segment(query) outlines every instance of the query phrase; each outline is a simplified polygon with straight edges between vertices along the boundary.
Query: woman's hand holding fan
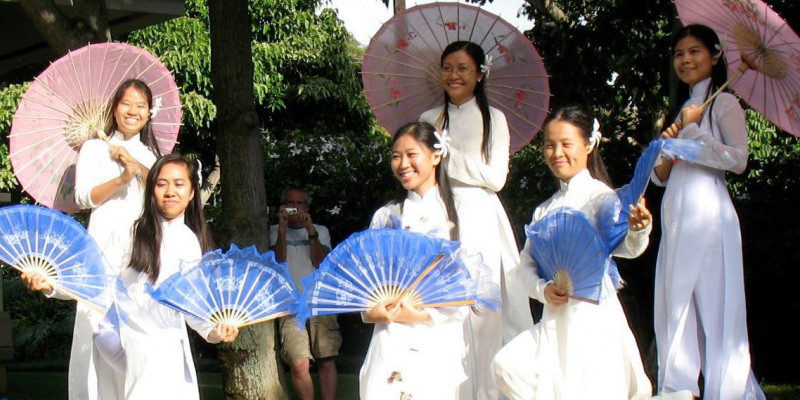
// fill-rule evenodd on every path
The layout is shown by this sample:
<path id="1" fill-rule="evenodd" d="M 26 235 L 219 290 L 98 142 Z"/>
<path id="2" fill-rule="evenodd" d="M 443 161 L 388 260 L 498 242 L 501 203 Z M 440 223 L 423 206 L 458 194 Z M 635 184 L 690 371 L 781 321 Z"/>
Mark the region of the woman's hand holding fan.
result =
<path id="1" fill-rule="evenodd" d="M 20 278 L 25 286 L 32 291 L 39 291 L 48 296 L 53 293 L 53 287 L 49 284 L 45 278 L 41 273 L 34 271 L 25 272 L 20 275 Z"/>
<path id="2" fill-rule="evenodd" d="M 554 304 L 561 301 L 552 295 L 565 294 L 572 298 L 598 304 L 602 293 L 602 281 L 608 272 L 610 255 L 603 240 L 582 212 L 568 207 L 562 207 L 555 210 L 537 222 L 525 227 L 526 234 L 530 241 L 530 252 L 537 263 L 536 267 L 538 275 L 547 281 L 552 281 L 551 295 L 554 299 Z"/>
<path id="3" fill-rule="evenodd" d="M 492 290 L 482 283 L 469 265 L 471 261 L 461 254 L 460 243 L 431 237 L 401 229 L 372 229 L 353 234 L 330 252 L 315 273 L 303 279 L 304 290 L 302 305 L 297 317 L 299 325 L 314 315 L 373 311 L 374 317 L 381 320 L 396 321 L 400 318 L 411 320 L 423 320 L 422 308 L 483 305 L 496 308 L 500 299 L 491 297 L 499 294 L 499 290 Z"/>
<path id="4" fill-rule="evenodd" d="M 234 325 L 224 324 L 226 323 L 221 323 L 216 325 L 210 333 L 208 338 L 210 343 L 220 342 L 227 343 L 232 342 L 238 337 L 239 331 L 238 327 Z"/>

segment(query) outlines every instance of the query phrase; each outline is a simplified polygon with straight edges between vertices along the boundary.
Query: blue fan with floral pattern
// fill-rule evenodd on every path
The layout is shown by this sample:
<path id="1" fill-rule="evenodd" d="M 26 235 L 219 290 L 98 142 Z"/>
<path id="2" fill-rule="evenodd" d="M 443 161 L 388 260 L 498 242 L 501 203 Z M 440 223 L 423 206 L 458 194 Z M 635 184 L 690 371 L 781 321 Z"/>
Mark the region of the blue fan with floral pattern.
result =
<path id="1" fill-rule="evenodd" d="M 311 316 L 366 311 L 383 301 L 395 303 L 405 299 L 412 307 L 425 308 L 468 305 L 485 306 L 494 309 L 500 305 L 499 292 L 490 290 L 469 264 L 475 261 L 463 256 L 458 242 L 440 239 L 402 229 L 371 229 L 353 234 L 330 252 L 315 272 L 303 279 L 304 294 L 301 309 L 296 316 L 300 325 Z"/>
<path id="2" fill-rule="evenodd" d="M 240 250 L 235 244 L 228 251 L 216 250 L 205 254 L 197 266 L 184 268 L 179 272 L 170 276 L 156 288 L 149 287 L 150 294 L 158 302 L 185 314 L 214 325 L 223 323 L 237 327 L 241 327 L 296 313 L 298 307 L 299 295 L 291 280 L 286 264 L 277 262 L 273 252 L 259 253 L 254 245 Z"/>
<path id="3" fill-rule="evenodd" d="M 117 278 L 94 240 L 82 225 L 69 216 L 58 211 L 34 205 L 16 205 L 0 208 L 0 260 L 23 273 L 37 272 L 54 288 L 57 295 L 63 295 L 81 302 L 102 313 L 106 312 L 113 302 L 113 290 Z"/>

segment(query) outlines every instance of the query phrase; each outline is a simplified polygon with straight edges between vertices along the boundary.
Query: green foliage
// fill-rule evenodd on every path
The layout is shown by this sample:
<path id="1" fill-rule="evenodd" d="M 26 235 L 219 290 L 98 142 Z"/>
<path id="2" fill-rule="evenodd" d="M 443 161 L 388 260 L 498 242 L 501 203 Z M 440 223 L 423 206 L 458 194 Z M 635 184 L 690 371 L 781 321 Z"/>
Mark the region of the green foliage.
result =
<path id="1" fill-rule="evenodd" d="M 328 225 L 335 240 L 365 227 L 372 213 L 386 198 L 386 192 L 398 187 L 390 174 L 388 157 L 389 149 L 388 140 L 376 123 L 363 96 L 360 75 L 360 57 L 363 53 L 332 10 L 323 10 L 319 15 L 315 12 L 319 1 L 254 0 L 250 5 L 253 27 L 254 92 L 264 134 L 265 167 L 269 203 L 273 211 L 277 209 L 280 190 L 289 185 L 303 185 L 314 193 L 314 221 Z M 214 196 L 208 211 L 216 222 L 225 217 L 219 214 L 219 198 Z"/>
<path id="2" fill-rule="evenodd" d="M 11 162 L 8 151 L 8 146 L 4 143 L 0 143 L 0 191 L 7 191 L 17 186 L 18 184 L 13 173 Z"/>
<path id="3" fill-rule="evenodd" d="M 2 138 L 2 142 L 0 142 L 0 191 L 7 191 L 17 187 L 18 183 L 13 173 L 11 162 L 9 156 L 9 152 L 7 138 L 10 130 L 13 117 L 23 94 L 30 84 L 26 83 L 24 84 L 13 84 L 0 88 L 0 138 Z"/>
<path id="4" fill-rule="evenodd" d="M 63 301 L 46 298 L 38 292 L 34 293 L 26 289 L 19 278 L 17 273 L 4 266 L 2 279 L 5 309 L 9 312 L 13 323 L 13 334 L 15 357 L 19 360 L 35 358 L 57 358 L 68 357 L 70 348 L 75 311 L 75 301 Z"/>
<path id="5" fill-rule="evenodd" d="M 779 130 L 771 123 L 753 109 L 747 109 L 747 124 L 749 141 L 750 155 L 747 173 L 742 176 L 731 179 L 730 184 L 732 195 L 738 198 L 748 198 L 757 197 L 763 194 L 765 189 L 784 195 L 789 194 L 800 182 L 800 177 L 797 173 L 800 165 L 800 142 L 794 137 Z"/>
<path id="6" fill-rule="evenodd" d="M 265 164 L 267 180 L 279 183 L 268 197 L 273 213 L 281 203 L 279 196 L 282 189 L 297 185 L 307 188 L 313 194 L 312 215 L 314 221 L 328 226 L 335 241 L 357 230 L 365 229 L 373 211 L 381 204 L 388 200 L 387 194 L 393 194 L 400 190 L 390 172 L 390 138 L 377 130 L 359 135 L 346 135 L 320 130 L 308 132 L 294 131 L 280 139 L 269 135 L 265 141 L 265 153 L 268 160 Z"/>

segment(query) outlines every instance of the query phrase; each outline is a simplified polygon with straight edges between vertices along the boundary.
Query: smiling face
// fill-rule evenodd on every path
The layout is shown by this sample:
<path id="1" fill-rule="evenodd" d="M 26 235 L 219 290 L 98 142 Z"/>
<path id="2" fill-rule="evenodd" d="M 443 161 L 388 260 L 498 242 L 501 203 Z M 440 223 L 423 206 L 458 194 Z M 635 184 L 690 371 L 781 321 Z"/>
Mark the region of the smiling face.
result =
<path id="1" fill-rule="evenodd" d="M 161 215 L 169 221 L 171 221 L 181 216 L 194 196 L 191 179 L 189 172 L 184 164 L 173 162 L 169 162 L 162 167 L 158 174 L 154 188 L 154 195 L 157 207 Z"/>
<path id="2" fill-rule="evenodd" d="M 696 84 L 712 75 L 712 69 L 719 61 L 719 57 L 712 57 L 710 50 L 703 43 L 703 42 L 694 36 L 686 36 L 678 41 L 674 49 L 674 57 L 673 62 L 676 73 L 681 81 L 692 87 Z"/>
<path id="3" fill-rule="evenodd" d="M 592 150 L 587 141 L 578 127 L 568 122 L 560 120 L 553 120 L 546 125 L 544 132 L 544 139 L 543 154 L 548 167 L 557 178 L 567 183 L 571 178 L 583 170 L 587 169 L 588 157 Z"/>
<path id="4" fill-rule="evenodd" d="M 148 121 L 150 116 L 150 105 L 145 94 L 131 86 L 127 88 L 114 109 L 113 114 L 117 128 L 127 139 L 140 132 L 144 127 Z"/>
<path id="5" fill-rule="evenodd" d="M 479 71 L 479 67 L 466 51 L 462 49 L 449 54 L 442 60 L 441 71 L 441 85 L 450 97 L 450 102 L 456 105 L 461 105 L 467 102 L 474 97 L 475 89 L 479 80 L 483 79 L 483 74 Z"/>
<path id="6" fill-rule="evenodd" d="M 413 191 L 421 196 L 429 189 L 436 184 L 436 167 L 441 161 L 441 156 L 415 139 L 412 134 L 405 134 L 395 140 L 393 144 L 391 166 L 396 177 L 405 189 Z"/>

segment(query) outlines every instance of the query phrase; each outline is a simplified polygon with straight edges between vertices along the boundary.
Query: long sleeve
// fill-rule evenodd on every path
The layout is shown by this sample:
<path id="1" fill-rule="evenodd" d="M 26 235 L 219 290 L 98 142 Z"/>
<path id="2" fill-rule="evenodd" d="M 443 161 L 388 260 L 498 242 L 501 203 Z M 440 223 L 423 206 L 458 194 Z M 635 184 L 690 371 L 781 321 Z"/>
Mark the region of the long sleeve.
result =
<path id="1" fill-rule="evenodd" d="M 618 245 L 618 247 L 612 252 L 612 256 L 624 258 L 636 258 L 644 252 L 649 244 L 649 235 L 652 229 L 652 223 L 644 229 L 636 231 L 628 229 L 624 241 Z"/>
<path id="2" fill-rule="evenodd" d="M 544 279 L 538 276 L 537 269 L 537 265 L 535 259 L 531 256 L 530 241 L 528 238 L 520 254 L 520 264 L 516 272 L 518 278 L 527 289 L 529 297 L 533 298 L 542 303 L 547 304 L 544 294 L 544 290 L 548 282 Z"/>
<path id="3" fill-rule="evenodd" d="M 500 191 L 505 184 L 508 172 L 510 137 L 506 119 L 502 112 L 491 109 L 491 141 L 489 147 L 490 158 L 487 162 L 480 158 L 476 158 L 454 144 L 448 159 L 447 167 L 450 178 L 468 185 L 484 187 L 495 192 Z"/>
<path id="4" fill-rule="evenodd" d="M 714 123 L 721 136 L 721 140 L 714 137 L 710 131 L 701 127 L 694 123 L 687 125 L 679 134 L 678 138 L 685 139 L 698 140 L 704 143 L 704 149 L 694 162 L 714 168 L 731 171 L 738 174 L 742 173 L 746 169 L 748 156 L 748 141 L 746 129 L 745 113 L 739 105 L 735 97 L 729 94 L 723 94 L 716 99 L 712 111 Z"/>
<path id="5" fill-rule="evenodd" d="M 108 150 L 105 144 L 98 140 L 88 140 L 81 147 L 76 165 L 75 200 L 78 206 L 82 209 L 89 209 L 98 207 L 92 200 L 91 195 L 92 189 L 103 181 L 104 172 L 100 165 L 100 157 L 108 157 Z"/>
<path id="6" fill-rule="evenodd" d="M 215 344 L 220 342 L 218 341 L 213 341 L 209 340 L 209 336 L 210 332 L 214 329 L 214 325 L 210 324 L 206 322 L 195 318 L 185 314 L 185 319 L 187 324 L 194 330 L 205 340 L 210 343 Z"/>
<path id="7" fill-rule="evenodd" d="M 369 225 L 369 229 L 393 228 L 397 229 L 401 227 L 400 207 L 398 203 L 391 203 L 379 208 L 374 214 Z"/>

